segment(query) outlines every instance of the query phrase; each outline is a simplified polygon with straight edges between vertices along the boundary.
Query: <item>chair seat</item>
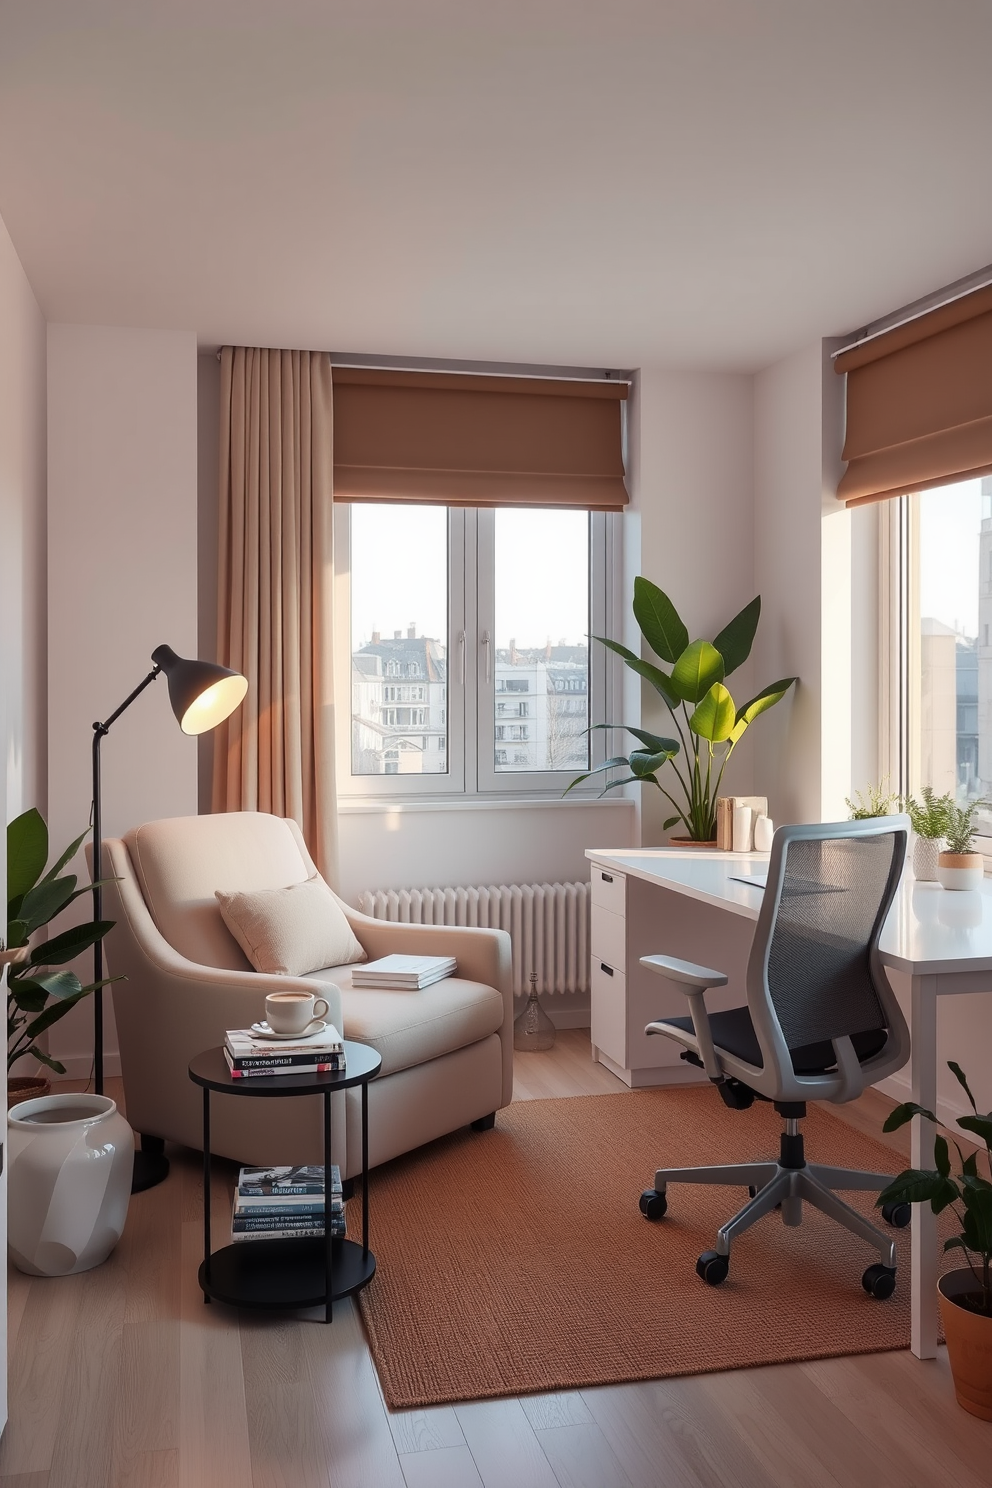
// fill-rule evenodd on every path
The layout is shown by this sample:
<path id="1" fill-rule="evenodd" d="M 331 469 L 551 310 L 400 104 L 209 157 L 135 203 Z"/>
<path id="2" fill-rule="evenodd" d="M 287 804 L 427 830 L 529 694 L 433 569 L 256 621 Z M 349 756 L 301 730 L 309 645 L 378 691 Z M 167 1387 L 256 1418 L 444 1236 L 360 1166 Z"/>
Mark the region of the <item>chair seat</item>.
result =
<path id="1" fill-rule="evenodd" d="M 763 1067 L 761 1052 L 748 1007 L 744 1007 L 709 1013 L 709 1022 L 714 1044 L 718 1052 L 722 1050 L 756 1067 Z M 821 1074 L 837 1066 L 831 1041 L 821 1041 L 790 1050 L 796 1075 Z M 886 1042 L 887 1030 L 879 1029 L 852 1035 L 852 1043 L 859 1060 L 863 1061 L 877 1054 Z M 693 1033 L 692 1017 L 684 1016 L 656 1020 L 685 1032 Z"/>
<path id="2" fill-rule="evenodd" d="M 382 1076 L 417 1065 L 466 1047 L 499 1031 L 506 1013 L 501 993 L 492 987 L 456 977 L 445 978 L 420 991 L 352 987 L 353 966 L 347 965 L 309 973 L 306 980 L 334 983 L 341 991 L 343 1036 L 372 1046 L 382 1057 Z"/>

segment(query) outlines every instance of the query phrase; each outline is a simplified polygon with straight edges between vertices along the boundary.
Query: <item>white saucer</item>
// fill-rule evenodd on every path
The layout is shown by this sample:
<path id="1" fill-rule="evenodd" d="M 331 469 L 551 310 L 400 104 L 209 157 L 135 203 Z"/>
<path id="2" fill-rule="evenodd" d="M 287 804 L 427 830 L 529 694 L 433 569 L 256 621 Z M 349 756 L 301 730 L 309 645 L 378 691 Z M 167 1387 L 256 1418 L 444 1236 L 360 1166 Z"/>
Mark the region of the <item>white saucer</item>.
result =
<path id="1" fill-rule="evenodd" d="M 251 1027 L 252 1033 L 261 1038 L 274 1041 L 299 1041 L 308 1039 L 324 1032 L 328 1025 L 324 1020 L 314 1020 L 301 1033 L 295 1034 L 280 1033 L 272 1030 L 266 1022 L 254 1023 Z"/>

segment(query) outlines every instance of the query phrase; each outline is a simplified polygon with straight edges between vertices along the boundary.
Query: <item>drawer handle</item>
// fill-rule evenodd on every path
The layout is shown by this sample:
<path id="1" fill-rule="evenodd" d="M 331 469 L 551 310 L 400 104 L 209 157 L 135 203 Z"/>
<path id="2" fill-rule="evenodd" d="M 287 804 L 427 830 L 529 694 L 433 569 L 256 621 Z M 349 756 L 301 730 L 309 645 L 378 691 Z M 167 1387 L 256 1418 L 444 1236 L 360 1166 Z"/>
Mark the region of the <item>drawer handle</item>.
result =
<path id="1" fill-rule="evenodd" d="M 614 881 L 612 876 L 602 871 L 601 877 L 604 882 L 611 883 Z"/>
<path id="2" fill-rule="evenodd" d="M 606 974 L 611 977 L 614 975 L 614 970 L 605 963 L 601 962 L 601 970 Z"/>

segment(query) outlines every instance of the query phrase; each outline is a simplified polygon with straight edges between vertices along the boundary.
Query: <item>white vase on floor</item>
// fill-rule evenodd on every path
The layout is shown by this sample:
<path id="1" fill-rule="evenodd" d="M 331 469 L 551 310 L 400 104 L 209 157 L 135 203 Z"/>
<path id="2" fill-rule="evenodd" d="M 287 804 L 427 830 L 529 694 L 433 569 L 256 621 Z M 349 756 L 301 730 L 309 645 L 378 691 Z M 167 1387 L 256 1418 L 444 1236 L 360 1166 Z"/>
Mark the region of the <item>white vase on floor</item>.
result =
<path id="1" fill-rule="evenodd" d="M 91 1094 L 54 1094 L 19 1103 L 8 1112 L 8 1251 L 15 1266 L 26 1274 L 48 1276 L 73 1274 L 96 1267 L 108 1257 L 123 1233 L 131 1187 L 134 1149 L 133 1132 L 110 1098 Z"/>
<path id="2" fill-rule="evenodd" d="M 937 880 L 937 869 L 942 839 L 917 836 L 914 841 L 912 862 L 915 879 L 922 882 L 928 882 Z"/>

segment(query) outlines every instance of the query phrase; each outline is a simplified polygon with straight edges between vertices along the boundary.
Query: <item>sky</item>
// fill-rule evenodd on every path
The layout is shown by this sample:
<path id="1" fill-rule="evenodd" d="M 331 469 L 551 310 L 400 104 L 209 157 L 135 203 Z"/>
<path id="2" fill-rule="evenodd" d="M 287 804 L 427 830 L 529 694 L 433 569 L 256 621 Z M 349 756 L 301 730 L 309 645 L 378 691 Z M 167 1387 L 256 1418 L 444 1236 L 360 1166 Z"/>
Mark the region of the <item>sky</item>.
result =
<path id="1" fill-rule="evenodd" d="M 351 510 L 352 645 L 355 650 L 368 642 L 374 629 L 389 637 L 415 623 L 417 632 L 445 642 L 447 627 L 447 508 L 440 507 L 354 503 Z M 496 647 L 505 648 L 512 637 L 520 648 L 563 642 L 574 645 L 585 641 L 588 628 L 588 513 L 506 508 L 495 511 Z"/>
<path id="2" fill-rule="evenodd" d="M 936 618 L 971 638 L 977 637 L 979 586 L 979 538 L 982 508 L 981 479 L 976 479 L 922 493 L 920 499 L 920 618 Z"/>

